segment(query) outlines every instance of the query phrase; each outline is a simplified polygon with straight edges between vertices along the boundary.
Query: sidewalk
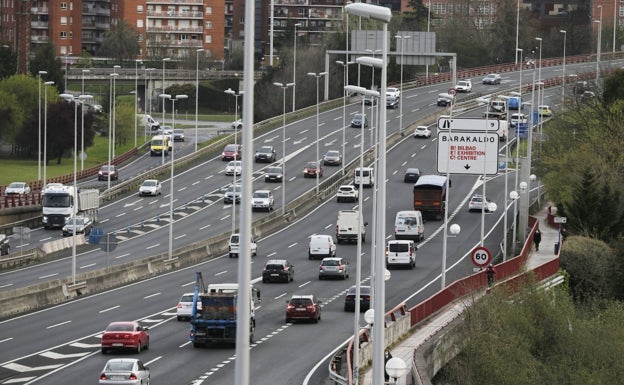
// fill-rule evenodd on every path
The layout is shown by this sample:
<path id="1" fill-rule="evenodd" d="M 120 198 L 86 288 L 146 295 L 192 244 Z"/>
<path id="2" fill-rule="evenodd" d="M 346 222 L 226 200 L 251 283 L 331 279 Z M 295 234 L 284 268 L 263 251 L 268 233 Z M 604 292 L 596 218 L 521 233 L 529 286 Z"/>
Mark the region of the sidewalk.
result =
<path id="1" fill-rule="evenodd" d="M 403 340 L 391 349 L 392 356 L 403 359 L 403 360 L 411 372 L 412 365 L 413 353 L 415 348 L 421 345 L 459 316 L 464 310 L 466 303 L 458 300 L 456 303 L 449 306 L 445 311 L 438 314 L 426 322 L 411 335 Z M 533 216 L 539 220 L 539 228 L 542 234 L 539 252 L 533 247 L 528 257 L 526 265 L 529 270 L 551 260 L 555 257 L 554 251 L 555 243 L 558 242 L 558 229 L 549 226 L 547 222 L 548 210 L 547 206 Z M 363 385 L 372 385 L 372 366 L 365 372 L 361 384 Z M 397 381 L 397 385 L 406 385 L 406 378 L 405 376 Z M 557 210 L 553 207 L 553 214 Z"/>

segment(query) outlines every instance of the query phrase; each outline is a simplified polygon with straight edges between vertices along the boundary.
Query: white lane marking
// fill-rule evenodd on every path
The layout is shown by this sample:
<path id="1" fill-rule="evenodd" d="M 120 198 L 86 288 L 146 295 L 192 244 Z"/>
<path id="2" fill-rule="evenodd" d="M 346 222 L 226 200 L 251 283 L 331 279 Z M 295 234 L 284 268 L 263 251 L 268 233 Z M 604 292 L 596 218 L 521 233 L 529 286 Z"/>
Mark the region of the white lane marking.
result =
<path id="1" fill-rule="evenodd" d="M 290 245 L 286 248 L 291 248 L 297 245 L 299 243 L 294 243 Z"/>
<path id="2" fill-rule="evenodd" d="M 283 293 L 278 296 L 273 298 L 276 300 L 280 299 L 285 296 L 287 295 L 287 293 Z"/>
<path id="3" fill-rule="evenodd" d="M 226 271 L 219 272 L 214 274 L 216 276 L 217 276 L 227 273 L 227 269 Z"/>
<path id="4" fill-rule="evenodd" d="M 146 249 L 149 249 L 154 248 L 160 246 L 160 244 L 156 244 L 151 246 L 146 247 Z"/>
<path id="5" fill-rule="evenodd" d="M 311 281 L 308 281 L 304 283 L 299 285 L 298 287 L 300 287 L 300 288 L 305 286 L 311 283 Z"/>
<path id="6" fill-rule="evenodd" d="M 176 237 L 173 238 L 176 240 L 177 240 L 186 236 L 186 234 L 181 234 L 183 235 L 180 235 Z"/>
<path id="7" fill-rule="evenodd" d="M 49 278 L 55 276 L 56 276 L 60 273 L 54 273 L 52 274 L 51 274 L 39 277 L 38 279 L 44 279 Z"/>
<path id="8" fill-rule="evenodd" d="M 151 295 L 145 296 L 142 298 L 146 299 L 160 295 L 162 294 L 159 291 L 158 293 L 151 294 Z"/>
<path id="9" fill-rule="evenodd" d="M 208 224 L 208 225 L 201 227 L 200 230 L 203 230 L 211 226 L 211 224 Z"/>
<path id="10" fill-rule="evenodd" d="M 46 327 L 46 329 L 50 329 L 67 324 L 72 322 L 73 321 L 70 320 L 66 321 Z"/>
<path id="11" fill-rule="evenodd" d="M 80 269 L 83 269 L 91 267 L 96 265 L 96 263 L 90 263 L 92 264 L 88 264 L 80 267 Z"/>
<path id="12" fill-rule="evenodd" d="M 100 314 L 103 313 L 116 309 L 120 307 L 120 305 L 118 305 L 105 309 L 99 311 Z"/>
<path id="13" fill-rule="evenodd" d="M 125 253 L 125 254 L 120 255 L 114 258 L 118 259 L 126 257 L 130 255 L 129 253 Z"/>

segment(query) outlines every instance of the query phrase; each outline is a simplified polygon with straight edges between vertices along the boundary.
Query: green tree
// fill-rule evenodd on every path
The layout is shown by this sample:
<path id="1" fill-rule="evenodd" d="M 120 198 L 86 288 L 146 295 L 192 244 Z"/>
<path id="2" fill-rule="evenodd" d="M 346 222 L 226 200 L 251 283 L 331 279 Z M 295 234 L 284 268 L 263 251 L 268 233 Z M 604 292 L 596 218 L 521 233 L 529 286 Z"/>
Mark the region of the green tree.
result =
<path id="1" fill-rule="evenodd" d="M 134 127 L 135 121 L 134 108 L 135 108 L 133 103 L 118 103 L 115 109 L 115 140 L 116 146 L 122 146 L 128 143 L 130 140 L 134 141 Z"/>
<path id="2" fill-rule="evenodd" d="M 32 75 L 36 77 L 38 76 L 39 71 L 45 71 L 48 73 L 42 76 L 42 81 L 55 81 L 54 86 L 58 91 L 60 93 L 64 92 L 64 86 L 65 78 L 61 60 L 60 58 L 56 56 L 56 51 L 54 45 L 51 43 L 46 43 L 37 50 L 33 59 L 31 60 L 29 69 Z"/>
<path id="3" fill-rule="evenodd" d="M 10 142 L 14 142 L 16 133 L 20 130 L 29 114 L 34 113 L 38 116 L 37 112 L 38 104 L 37 100 L 38 94 L 38 88 L 37 80 L 30 76 L 24 75 L 13 75 L 0 81 L 0 92 L 2 95 L 0 99 L 4 102 L 0 104 L 0 137 Z"/>
<path id="4" fill-rule="evenodd" d="M 604 80 L 604 90 L 602 96 L 604 103 L 609 105 L 613 103 L 617 100 L 624 100 L 624 69 L 619 69 L 615 71 Z"/>
<path id="5" fill-rule="evenodd" d="M 0 103 L 0 139 L 4 142 L 13 142 L 14 140 L 16 131 L 19 124 L 20 117 L 23 118 L 21 108 L 19 108 L 19 101 L 16 96 L 0 88 L 0 99 L 3 103 Z"/>
<path id="6" fill-rule="evenodd" d="M 75 66 L 78 68 L 91 68 L 93 67 L 93 63 L 92 56 L 88 51 L 84 50 L 81 53 L 77 63 Z"/>
<path id="7" fill-rule="evenodd" d="M 2 79 L 11 76 L 17 72 L 17 55 L 15 51 L 11 49 L 11 48 L 7 42 L 0 41 L 0 79 Z"/>
<path id="8" fill-rule="evenodd" d="M 104 34 L 104 38 L 100 51 L 102 55 L 114 58 L 118 64 L 122 64 L 123 60 L 134 59 L 140 53 L 140 46 L 137 41 L 138 32 L 129 24 L 123 20 L 118 20 L 117 24 Z"/>

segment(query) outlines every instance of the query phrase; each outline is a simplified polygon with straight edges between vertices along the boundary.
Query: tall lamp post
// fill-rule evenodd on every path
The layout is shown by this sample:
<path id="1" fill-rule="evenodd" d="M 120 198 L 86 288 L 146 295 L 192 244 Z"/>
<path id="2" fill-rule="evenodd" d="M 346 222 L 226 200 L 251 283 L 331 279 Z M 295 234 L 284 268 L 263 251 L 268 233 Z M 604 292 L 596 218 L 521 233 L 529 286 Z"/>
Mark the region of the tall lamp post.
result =
<path id="1" fill-rule="evenodd" d="M 168 259 L 171 260 L 173 259 L 173 213 L 174 209 L 173 205 L 174 201 L 174 162 L 175 146 L 172 146 L 171 153 L 171 169 L 170 182 L 169 225 L 169 236 Z M 177 95 L 173 97 L 169 94 L 160 94 L 159 96 L 164 100 L 171 100 L 172 104 L 172 129 L 175 129 L 175 102 L 183 99 L 187 99 L 189 97 L 184 94 Z"/>
<path id="2" fill-rule="evenodd" d="M 115 159 L 116 127 L 116 79 L 119 74 L 117 71 L 122 67 L 118 65 L 113 66 L 115 74 L 112 79 L 112 102 L 113 100 L 112 107 L 112 158 Z"/>
<path id="3" fill-rule="evenodd" d="M 151 116 L 152 108 L 152 91 L 153 93 L 152 84 L 152 72 L 156 70 L 156 68 L 146 68 L 147 76 L 148 77 L 146 89 L 149 92 L 145 91 L 148 96 L 146 96 L 146 113 L 150 114 Z"/>
<path id="4" fill-rule="evenodd" d="M 313 73 L 315 72 L 310 72 L 306 75 L 312 76 L 316 78 L 316 160 L 315 158 L 316 164 L 316 194 L 319 194 L 319 184 L 320 172 L 321 164 L 320 166 L 319 142 L 320 138 L 319 133 L 319 79 L 327 74 L 327 72 Z"/>
<path id="5" fill-rule="evenodd" d="M 240 91 L 237 93 L 230 88 L 224 91 L 227 94 L 235 96 L 235 121 L 239 120 L 238 119 L 238 113 L 237 115 L 238 107 L 238 97 L 242 95 L 244 91 Z M 236 228 L 236 208 L 235 210 L 236 203 L 234 198 L 232 205 L 232 233 L 234 233 Z M 235 188 L 236 180 L 236 169 L 233 173 L 233 179 L 232 183 L 234 189 Z M 234 127 L 235 132 L 234 137 L 234 141 L 237 145 L 237 124 Z M 236 154 L 233 159 L 236 161 Z"/>
<path id="6" fill-rule="evenodd" d="M 81 171 L 85 170 L 84 169 L 84 117 L 85 113 L 84 108 L 81 108 L 81 117 L 82 121 L 81 126 L 81 134 L 82 132 L 81 139 L 81 153 L 80 157 L 81 161 Z M 84 77 L 85 73 L 89 73 L 91 71 L 87 69 L 82 69 L 82 74 L 81 95 L 81 96 L 85 95 L 84 82 Z"/>
<path id="7" fill-rule="evenodd" d="M 195 85 L 196 89 L 195 96 L 195 145 L 194 150 L 197 151 L 198 149 L 198 96 L 199 81 L 198 77 L 199 71 L 199 54 L 205 51 L 204 47 L 196 50 L 196 80 Z"/>
<path id="8" fill-rule="evenodd" d="M 286 89 L 290 87 L 294 87 L 296 85 L 293 83 L 287 83 L 273 82 L 274 85 L 282 88 L 283 92 L 283 114 L 282 147 L 283 160 L 282 163 L 282 214 L 286 213 L 285 212 L 285 194 L 285 181 L 286 177 L 285 173 L 286 157 L 286 149 L 285 145 L 286 137 L 285 133 L 286 121 L 285 115 L 286 101 Z"/>
<path id="9" fill-rule="evenodd" d="M 602 20 L 602 5 L 598 5 L 597 7 L 600 11 L 600 16 L 599 20 L 594 20 L 595 23 L 598 23 L 599 27 L 598 31 L 597 44 L 597 48 L 596 69 L 596 86 L 598 85 L 600 73 L 601 48 L 601 42 Z"/>
<path id="10" fill-rule="evenodd" d="M 561 100 L 562 106 L 563 106 L 565 102 L 565 92 L 566 78 L 565 74 L 566 54 L 566 43 L 567 31 L 565 30 L 560 30 L 559 32 L 563 34 L 564 37 L 563 42 L 563 52 L 562 73 L 562 102 Z"/>
<path id="11" fill-rule="evenodd" d="M 401 60 L 400 69 L 400 94 L 402 97 L 403 93 L 402 85 L 403 87 L 403 72 L 404 44 L 405 40 L 412 37 L 409 35 L 400 36 L 398 35 L 394 37 L 401 42 L 401 47 L 400 62 Z M 403 105 L 402 101 L 399 101 L 399 131 L 402 137 L 403 135 L 403 120 L 402 105 Z"/>
<path id="12" fill-rule="evenodd" d="M 616 40 L 617 22 L 617 14 L 618 16 L 617 7 L 617 0 L 614 0 L 613 23 L 613 44 L 612 52 L 615 53 L 616 51 Z"/>
<path id="13" fill-rule="evenodd" d="M 135 60 L 135 86 L 134 90 L 135 94 L 135 104 L 134 123 L 134 146 L 136 149 L 137 145 L 137 129 L 138 121 L 137 123 L 138 105 L 138 65 L 143 63 L 139 59 Z"/>
<path id="14" fill-rule="evenodd" d="M 539 114 L 539 107 L 542 103 L 542 99 L 541 97 L 543 93 L 544 83 L 541 77 L 542 59 L 542 44 L 543 40 L 540 36 L 534 39 L 539 42 L 539 55 L 538 78 L 538 85 L 537 96 L 538 116 Z M 538 119 L 538 129 L 540 140 L 540 156 L 541 154 L 541 147 L 542 119 Z M 535 81 L 532 88 L 535 89 Z"/>
<path id="15" fill-rule="evenodd" d="M 46 180 L 47 160 L 47 86 L 54 84 L 54 81 L 49 81 L 44 83 L 44 121 L 43 156 L 43 187 L 44 189 L 46 184 L 47 178 Z"/>
<path id="16" fill-rule="evenodd" d="M 113 112 L 114 106 L 114 101 L 113 90 L 114 78 L 119 75 L 114 72 L 109 75 L 109 82 L 110 86 L 109 95 L 109 115 L 108 150 L 108 168 L 110 171 L 111 163 L 112 147 L 115 145 L 112 143 L 113 139 L 112 132 L 114 128 L 113 122 L 114 118 Z M 107 184 L 107 188 L 110 189 L 110 173 L 108 173 Z"/>
<path id="17" fill-rule="evenodd" d="M 386 108 L 380 108 L 379 121 L 378 143 L 380 150 L 377 164 L 376 187 L 380 191 L 377 195 L 378 203 L 376 207 L 377 216 L 375 225 L 377 229 L 375 244 L 378 245 L 376 252 L 382 251 L 385 239 L 386 182 Z M 374 308 L 373 343 L 372 362 L 373 360 L 372 384 L 382 384 L 384 380 L 383 355 L 385 345 L 384 336 L 385 290 L 385 283 L 383 279 L 375 279 L 373 298 L 375 297 Z M 387 68 L 388 40 L 388 24 L 392 16 L 391 10 L 386 7 L 364 3 L 353 3 L 345 5 L 345 11 L 350 14 L 379 21 L 383 23 L 382 38 L 382 60 L 384 64 L 381 71 L 381 87 L 380 94 L 385 96 L 387 85 Z M 385 271 L 385 262 L 382 255 L 378 255 L 375 262 L 375 270 L 379 272 Z"/>
<path id="18" fill-rule="evenodd" d="M 345 87 L 343 96 L 343 113 L 342 136 L 342 162 L 341 166 L 343 176 L 345 173 L 346 153 L 345 151 L 346 139 L 345 137 L 346 133 L 346 107 L 347 93 L 347 89 Z M 347 86 L 347 74 L 348 66 L 355 63 L 350 61 L 346 62 L 337 59 L 336 63 L 343 66 L 343 87 Z"/>
<path id="19" fill-rule="evenodd" d="M 41 127 L 41 76 L 47 74 L 47 71 L 39 71 L 38 74 L 38 131 L 38 180 L 41 180 L 41 134 L 42 136 Z"/>
<path id="20" fill-rule="evenodd" d="M 293 86 L 292 109 L 293 113 L 295 111 L 296 107 L 296 72 L 297 47 L 297 28 L 302 26 L 302 23 L 298 23 L 294 24 L 294 45 L 293 68 L 293 80 L 292 82 Z"/>
<path id="21" fill-rule="evenodd" d="M 161 94 L 166 94 L 165 79 L 166 61 L 171 61 L 171 57 L 166 57 L 162 59 L 162 90 Z M 162 102 L 162 125 L 166 124 L 165 123 L 165 100 L 163 97 Z M 164 161 L 164 156 L 163 158 L 163 163 Z"/>

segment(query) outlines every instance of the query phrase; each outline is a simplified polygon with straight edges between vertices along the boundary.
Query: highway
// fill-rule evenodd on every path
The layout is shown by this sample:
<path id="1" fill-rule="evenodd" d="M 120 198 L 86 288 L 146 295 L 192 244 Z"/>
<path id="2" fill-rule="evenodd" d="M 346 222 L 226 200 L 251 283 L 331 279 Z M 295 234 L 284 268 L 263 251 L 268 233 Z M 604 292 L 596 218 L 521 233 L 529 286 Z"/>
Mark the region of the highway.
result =
<path id="1" fill-rule="evenodd" d="M 150 349 L 139 355 L 150 367 L 154 384 L 234 383 L 233 350 L 229 345 L 196 350 L 188 341 L 188 323 L 176 321 L 174 306 L 182 293 L 192 291 L 195 270 L 201 270 L 208 282 L 230 282 L 236 280 L 236 260 L 223 256 L 192 267 L 0 322 L 0 382 L 66 384 L 68 378 L 84 378 L 94 383 L 108 357 L 100 353 L 98 336 L 108 323 L 115 320 L 140 320 L 150 328 Z M 256 342 L 251 349 L 251 376 L 254 384 L 301 383 L 311 368 L 353 333 L 353 313 L 343 313 L 344 291 L 354 283 L 354 272 L 347 281 L 318 281 L 318 261 L 307 260 L 306 237 L 313 233 L 334 234 L 336 210 L 352 208 L 356 205 L 329 200 L 304 218 L 259 242 L 259 251 L 252 264 L 252 275 L 264 298 L 257 310 Z M 425 224 L 426 240 L 419 245 L 416 270 L 393 270 L 386 287 L 386 302 L 391 307 L 409 297 L 409 305 L 415 304 L 438 290 L 440 285 L 442 238 L 442 222 L 430 221 Z M 387 238 L 391 239 L 394 214 L 400 210 L 411 208 L 411 184 L 402 183 L 402 171 L 408 167 L 419 167 L 424 173 L 435 173 L 436 139 L 416 139 L 408 136 L 388 152 Z M 467 201 L 479 184 L 479 176 L 452 176 L 449 210 L 454 214 L 450 222 L 460 224 L 462 232 L 448 241 L 447 283 L 471 273 L 473 268 L 465 255 L 479 242 L 481 215 L 467 212 Z M 303 164 L 314 158 L 315 117 L 287 126 L 289 154 L 296 154 L 287 161 L 287 193 L 290 200 L 315 186 L 313 178 L 301 181 Z M 174 226 L 175 247 L 201 240 L 209 235 L 229 231 L 231 206 L 224 206 L 215 192 L 214 200 L 193 214 L 179 217 Z M 117 250 L 109 255 L 97 251 L 78 256 L 80 271 L 86 271 L 127 260 L 167 251 L 166 228 L 156 228 L 120 244 Z M 207 159 L 205 163 L 175 176 L 179 205 L 216 190 L 230 180 L 221 174 L 224 164 L 218 159 Z M 136 222 L 168 210 L 159 203 L 149 204 L 149 199 L 139 202 L 135 195 L 112 203 L 101 210 L 100 220 L 110 230 L 126 227 L 130 216 Z M 284 324 L 284 302 L 294 293 L 312 293 L 324 300 L 323 319 L 319 324 Z M 442 84 L 403 92 L 404 122 L 412 122 L 436 109 L 435 102 L 436 94 L 447 90 L 450 85 Z M 70 270 L 71 260 L 64 259 L 46 264 L 2 274 L 3 290 L 38 281 L 46 275 L 66 276 Z M 487 247 L 496 251 L 503 233 L 502 220 L 504 193 L 504 176 L 500 174 L 488 181 L 488 197 L 498 204 L 499 210 L 486 216 Z M 258 284 L 264 260 L 287 257 L 295 266 L 295 281 L 288 284 Z M 322 148 L 340 147 L 342 108 L 321 114 Z M 501 86 L 483 86 L 475 81 L 473 93 L 491 91 L 517 86 L 517 73 L 504 74 Z M 359 148 L 355 147 L 361 130 L 347 128 L 347 159 L 353 159 Z M 370 237 L 366 239 L 362 259 L 363 278 L 370 276 Z M 339 256 L 346 257 L 355 270 L 355 245 L 337 245 Z M 367 189 L 362 200 L 366 220 L 372 224 L 371 207 L 372 189 Z M 398 110 L 388 112 L 388 132 L 398 130 Z M 266 186 L 261 175 L 262 165 L 254 165 L 255 188 Z M 280 129 L 256 139 L 257 146 L 268 140 L 279 141 Z M 554 89 L 554 95 L 548 91 L 543 104 L 556 105 L 561 95 Z M 320 384 L 326 373 L 324 366 L 312 376 L 310 384 Z M 544 78 L 556 76 L 558 70 L 542 68 Z M 349 106 L 348 113 L 361 109 L 358 104 Z M 340 169 L 325 167 L 326 176 Z M 281 191 L 275 190 L 276 203 L 280 202 Z M 508 176 L 511 187 L 515 176 L 512 171 Z M 168 200 L 167 194 L 151 201 Z M 525 69 L 524 79 L 533 73 Z M 162 190 L 169 191 L 167 182 Z"/>

